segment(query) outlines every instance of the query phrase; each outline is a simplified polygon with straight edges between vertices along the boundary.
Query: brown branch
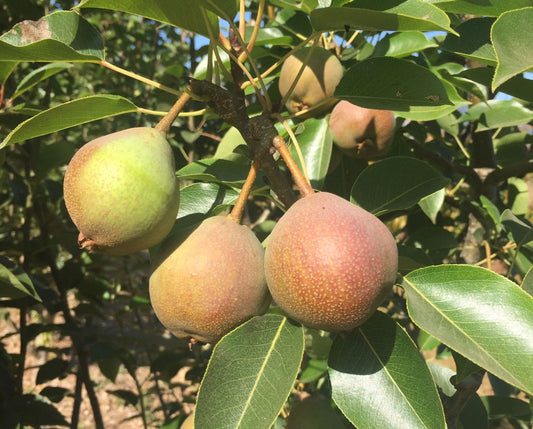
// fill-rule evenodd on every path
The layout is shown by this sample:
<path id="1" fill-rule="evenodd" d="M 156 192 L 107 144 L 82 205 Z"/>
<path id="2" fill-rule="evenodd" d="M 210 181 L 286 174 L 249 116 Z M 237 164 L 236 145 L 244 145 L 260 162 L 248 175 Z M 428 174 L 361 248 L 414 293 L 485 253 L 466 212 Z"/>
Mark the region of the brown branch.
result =
<path id="1" fill-rule="evenodd" d="M 485 180 L 486 183 L 491 184 L 497 184 L 502 182 L 511 177 L 522 177 L 528 173 L 533 172 L 533 160 L 521 161 L 523 162 L 514 163 L 503 168 L 497 169 L 488 174 Z"/>

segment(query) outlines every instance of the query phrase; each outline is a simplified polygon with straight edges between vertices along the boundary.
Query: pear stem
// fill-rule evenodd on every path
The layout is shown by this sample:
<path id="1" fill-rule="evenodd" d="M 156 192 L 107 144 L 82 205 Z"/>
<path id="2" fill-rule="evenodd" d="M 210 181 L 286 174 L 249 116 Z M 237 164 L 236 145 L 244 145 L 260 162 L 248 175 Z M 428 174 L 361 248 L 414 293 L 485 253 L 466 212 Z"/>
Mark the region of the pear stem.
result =
<path id="1" fill-rule="evenodd" d="M 258 170 L 256 161 L 252 161 L 250 169 L 247 177 L 242 187 L 237 200 L 233 208 L 228 216 L 228 218 L 240 224 L 246 203 L 253 186 L 253 184 L 257 176 L 257 172 Z"/>
<path id="2" fill-rule="evenodd" d="M 191 99 L 191 95 L 187 92 L 183 92 L 179 98 L 164 117 L 159 121 L 154 128 L 164 134 L 168 132 L 172 124 L 183 108 L 187 102 Z"/>
<path id="3" fill-rule="evenodd" d="M 290 152 L 283 138 L 279 136 L 274 137 L 272 141 L 273 145 L 280 154 L 287 166 L 302 197 L 310 195 L 314 193 L 313 189 L 297 165 Z"/>

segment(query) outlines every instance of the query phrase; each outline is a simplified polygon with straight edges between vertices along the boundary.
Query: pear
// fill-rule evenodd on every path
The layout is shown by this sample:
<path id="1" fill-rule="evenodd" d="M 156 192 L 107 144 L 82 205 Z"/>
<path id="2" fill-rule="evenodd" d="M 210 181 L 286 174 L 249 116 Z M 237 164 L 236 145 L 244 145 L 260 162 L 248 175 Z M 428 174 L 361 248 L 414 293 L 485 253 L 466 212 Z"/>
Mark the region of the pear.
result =
<path id="1" fill-rule="evenodd" d="M 342 99 L 333 109 L 329 119 L 329 126 L 334 143 L 346 153 L 349 155 L 365 159 L 378 157 L 386 152 L 392 144 L 395 130 L 395 117 L 392 111 L 369 109 L 356 105 Z"/>
<path id="2" fill-rule="evenodd" d="M 321 192 L 304 197 L 292 205 L 277 223 L 268 239 L 265 255 L 265 272 L 267 283 L 273 299 L 286 314 L 296 321 L 307 326 L 331 332 L 349 331 L 366 321 L 374 312 L 390 291 L 395 280 L 398 266 L 398 255 L 394 238 L 385 225 L 374 215 L 334 194 Z"/>
<path id="3" fill-rule="evenodd" d="M 151 303 L 157 317 L 168 330 L 178 337 L 187 338 L 206 343 L 214 343 L 227 333 L 255 315 L 261 315 L 267 310 L 271 300 L 266 284 L 263 267 L 264 261 L 264 250 L 260 242 L 249 228 L 223 216 L 215 216 L 204 220 L 173 252 L 163 251 L 149 280 L 149 287 Z"/>
<path id="4" fill-rule="evenodd" d="M 172 151 L 164 135 L 155 129 L 144 127 L 123 130 L 101 137 L 86 143 L 73 157 L 67 167 L 64 180 L 64 194 L 65 204 L 72 220 L 80 232 L 78 241 L 81 247 L 91 251 L 114 255 L 122 255 L 149 248 L 160 242 L 171 230 L 177 215 L 179 203 L 179 184 L 175 175 L 175 165 Z"/>
<path id="5" fill-rule="evenodd" d="M 294 113 L 304 110 L 314 106 L 332 96 L 343 75 L 343 69 L 341 64 L 337 57 L 325 49 L 318 47 L 306 47 L 297 51 L 286 59 L 283 63 L 280 73 L 279 84 L 279 91 L 283 97 L 287 94 L 311 49 L 313 49 L 309 61 L 289 97 L 286 102 L 286 106 L 289 112 Z"/>

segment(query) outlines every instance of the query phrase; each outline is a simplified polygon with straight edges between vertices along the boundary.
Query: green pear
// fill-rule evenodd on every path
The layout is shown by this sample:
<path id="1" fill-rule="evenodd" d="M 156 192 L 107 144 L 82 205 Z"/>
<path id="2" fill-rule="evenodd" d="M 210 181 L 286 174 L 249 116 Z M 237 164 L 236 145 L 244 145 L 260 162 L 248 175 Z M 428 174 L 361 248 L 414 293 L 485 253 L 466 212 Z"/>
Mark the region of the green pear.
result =
<path id="1" fill-rule="evenodd" d="M 172 151 L 164 135 L 155 129 L 144 127 L 123 130 L 98 138 L 84 145 L 72 158 L 66 170 L 64 181 L 64 197 L 66 207 L 74 223 L 80 232 L 78 241 L 80 246 L 91 251 L 114 255 L 122 255 L 149 248 L 160 242 L 171 230 L 177 215 L 179 203 L 179 184 L 175 175 L 175 165 Z"/>

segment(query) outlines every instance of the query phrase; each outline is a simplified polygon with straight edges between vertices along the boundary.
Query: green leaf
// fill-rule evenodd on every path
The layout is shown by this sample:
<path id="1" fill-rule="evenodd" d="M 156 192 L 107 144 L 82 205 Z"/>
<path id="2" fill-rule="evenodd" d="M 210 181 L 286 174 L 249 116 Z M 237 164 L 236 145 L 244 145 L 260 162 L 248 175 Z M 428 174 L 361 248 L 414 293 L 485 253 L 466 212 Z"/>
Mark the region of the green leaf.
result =
<path id="1" fill-rule="evenodd" d="M 138 0 L 115 0 L 111 2 L 107 0 L 84 0 L 77 6 L 80 8 L 97 8 L 115 10 L 138 15 L 177 27 L 185 29 L 209 37 L 211 32 L 214 35 L 218 35 L 218 22 L 215 14 L 207 11 L 203 14 L 206 1 L 200 0 L 154 0 L 150 1 Z M 219 1 L 211 2 L 215 7 Z M 229 2 L 225 0 L 222 7 Z"/>
<path id="2" fill-rule="evenodd" d="M 68 396 L 73 396 L 69 389 L 61 387 L 51 386 L 46 386 L 41 390 L 39 394 L 47 398 L 51 401 L 55 403 L 59 403 L 63 399 Z"/>
<path id="3" fill-rule="evenodd" d="M 478 125 L 476 131 L 481 131 L 525 124 L 533 119 L 533 111 L 525 107 L 516 100 L 490 100 L 486 103 L 479 103 L 470 108 L 457 120 L 459 123 L 466 122 L 478 121 Z"/>
<path id="4" fill-rule="evenodd" d="M 448 184 L 449 180 L 428 164 L 415 158 L 407 157 L 390 157 L 368 166 L 357 178 L 351 190 L 351 200 L 368 211 L 378 215 L 395 210 L 407 209 L 418 203 L 424 198 L 434 193 Z"/>
<path id="5" fill-rule="evenodd" d="M 533 228 L 529 225 L 524 222 L 514 215 L 510 209 L 506 209 L 502 214 L 500 219 L 505 228 L 511 232 L 514 240 L 519 247 L 523 246 L 533 241 Z"/>
<path id="6" fill-rule="evenodd" d="M 422 210 L 435 225 L 436 222 L 436 218 L 443 204 L 445 196 L 445 189 L 443 188 L 420 200 L 418 204 Z"/>
<path id="7" fill-rule="evenodd" d="M 94 95 L 81 98 L 58 105 L 41 112 L 21 123 L 12 131 L 8 135 L 0 144 L 0 149 L 10 144 L 22 142 L 26 140 L 48 134 L 81 124 L 118 115 L 137 111 L 137 107 L 130 101 L 125 98 L 114 95 Z"/>
<path id="8" fill-rule="evenodd" d="M 386 315 L 377 311 L 368 321 L 351 333 L 337 337 L 334 341 L 328 362 L 332 393 L 332 398 L 348 419 L 358 428 L 427 428 L 436 429 L 445 427 L 444 415 L 435 385 L 428 368 L 411 339 L 401 327 Z"/>
<path id="9" fill-rule="evenodd" d="M 522 390 L 529 393 L 533 392 L 533 373 L 523 369 L 533 367 L 533 299 L 511 281 L 491 271 L 478 267 L 463 265 L 444 265 L 424 268 L 413 272 L 404 277 L 403 285 L 407 294 L 407 305 L 410 316 L 415 324 L 476 364 Z"/>
<path id="10" fill-rule="evenodd" d="M 303 157 L 309 179 L 314 189 L 322 189 L 322 188 L 329 166 L 333 144 L 327 120 L 325 118 L 317 119 L 312 118 L 307 120 L 298 128 L 302 131 L 296 135 Z M 302 168 L 301 161 L 298 155 L 294 144 L 290 146 L 290 152 L 301 170 Z"/>
<path id="11" fill-rule="evenodd" d="M 523 180 L 517 177 L 510 177 L 507 182 L 508 182 L 508 203 L 511 207 L 511 211 L 516 215 L 521 215 L 525 216 L 528 212 L 529 208 L 529 188 L 527 183 Z"/>
<path id="12" fill-rule="evenodd" d="M 520 75 L 512 78 L 501 85 L 498 89 L 504 93 L 515 97 L 516 98 L 533 102 L 533 80 L 527 79 Z M 494 74 L 494 69 L 487 67 L 478 67 L 464 70 L 455 76 L 463 77 L 482 84 L 487 87 L 490 87 Z"/>
<path id="13" fill-rule="evenodd" d="M 0 84 L 5 84 L 7 80 L 12 73 L 16 68 L 19 62 L 0 61 Z"/>
<path id="14" fill-rule="evenodd" d="M 500 213 L 497 207 L 494 203 L 484 196 L 480 196 L 480 199 L 482 206 L 485 210 L 493 222 L 498 232 L 501 230 L 502 226 L 500 218 Z"/>
<path id="15" fill-rule="evenodd" d="M 422 330 L 420 330 L 417 340 L 417 344 L 420 350 L 423 351 L 429 351 L 433 350 L 441 344 L 439 340 L 434 337 L 430 335 L 426 332 Z"/>
<path id="16" fill-rule="evenodd" d="M 378 41 L 373 52 L 372 56 L 384 56 L 402 58 L 429 48 L 433 48 L 438 46 L 435 42 L 429 41 L 423 32 L 413 31 L 406 31 L 408 32 L 403 32 L 387 34 L 384 38 Z"/>
<path id="17" fill-rule="evenodd" d="M 459 14 L 464 14 L 486 16 L 491 16 L 495 17 L 509 10 L 521 8 L 533 5 L 533 0 L 498 0 L 484 1 L 462 0 L 430 0 L 434 5 L 447 12 Z"/>
<path id="18" fill-rule="evenodd" d="M 471 375 L 483 371 L 480 367 L 453 350 L 452 349 L 452 354 L 457 370 L 456 374 L 456 378 L 454 382 L 455 384 L 459 383 Z"/>
<path id="19" fill-rule="evenodd" d="M 523 290 L 533 297 L 533 267 L 531 267 L 527 272 L 523 279 L 522 284 L 521 286 Z"/>
<path id="20" fill-rule="evenodd" d="M 335 91 L 335 96 L 366 108 L 381 109 L 400 111 L 409 111 L 411 107 L 422 106 L 427 110 L 435 108 L 435 106 L 452 105 L 442 81 L 429 70 L 408 60 L 386 57 L 375 57 L 357 63 L 346 71 Z"/>
<path id="21" fill-rule="evenodd" d="M 442 31 L 455 32 L 450 27 L 450 21 L 447 15 L 438 8 L 422 0 L 384 0 L 377 2 L 370 0 L 355 0 L 343 7 L 332 7 L 316 9 L 310 14 L 312 27 L 317 31 L 345 30 L 346 25 L 357 30 L 382 31 Z"/>
<path id="22" fill-rule="evenodd" d="M 529 403 L 517 398 L 494 396 L 483 396 L 481 399 L 487 410 L 490 420 L 497 420 L 506 417 L 521 420 L 529 424 L 531 417 L 531 411 Z"/>
<path id="23" fill-rule="evenodd" d="M 121 389 L 117 389 L 113 390 L 107 390 L 105 391 L 123 400 L 127 406 L 129 404 L 134 406 L 137 404 L 138 400 L 138 395 L 135 393 L 129 390 Z"/>
<path id="24" fill-rule="evenodd" d="M 216 183 L 195 183 L 185 187 L 180 190 L 180 205 L 178 215 L 178 219 L 191 215 L 198 214 L 209 214 L 217 207 L 221 205 L 226 205 L 234 203 L 238 197 L 239 191 Z"/>
<path id="25" fill-rule="evenodd" d="M 325 360 L 310 359 L 302 370 L 302 371 L 298 379 L 300 383 L 310 383 L 316 381 L 322 377 L 327 373 L 328 366 L 327 365 L 327 361 Z"/>
<path id="26" fill-rule="evenodd" d="M 250 161 L 244 156 L 237 154 L 232 154 L 224 158 L 208 158 L 196 161 L 178 170 L 177 174 L 179 178 L 184 179 L 197 180 L 220 183 L 230 185 L 238 185 L 244 183 L 250 168 Z"/>
<path id="27" fill-rule="evenodd" d="M 241 428 L 269 429 L 279 413 L 291 390 L 300 366 L 304 348 L 303 328 L 292 323 L 284 316 L 273 314 L 268 314 L 253 318 L 225 336 L 215 347 L 199 391 L 195 414 L 195 427 L 206 429 Z"/>
<path id="28" fill-rule="evenodd" d="M 39 83 L 60 72 L 72 67 L 72 64 L 68 63 L 50 63 L 52 64 L 47 64 L 31 72 L 22 79 L 19 83 L 14 93 L 11 97 L 12 101 L 19 96 L 33 87 Z"/>
<path id="29" fill-rule="evenodd" d="M 15 299 L 30 296 L 41 302 L 41 298 L 39 297 L 29 276 L 19 268 L 13 268 L 13 272 L 2 263 L 0 266 L 0 297 L 6 297 Z M 10 265 L 14 265 L 7 260 L 1 261 Z"/>
<path id="30" fill-rule="evenodd" d="M 533 42 L 533 34 L 531 31 L 531 24 L 533 21 L 533 7 L 528 7 L 523 9 L 510 11 L 502 14 L 496 21 L 492 28 L 491 37 L 498 61 L 492 84 L 492 89 L 494 90 L 514 76 L 520 74 L 533 68 L 533 53 L 531 49 Z"/>
<path id="31" fill-rule="evenodd" d="M 448 34 L 441 45 L 444 50 L 493 66 L 497 64 L 496 54 L 491 43 L 490 34 L 491 27 L 494 22 L 494 18 L 472 18 L 460 24 L 456 29 L 460 36 Z"/>
<path id="32" fill-rule="evenodd" d="M 53 62 L 57 61 L 76 62 L 98 62 L 104 59 L 104 48 L 100 33 L 77 13 L 70 11 L 59 11 L 46 16 L 37 21 L 27 20 L 15 25 L 12 29 L 0 37 L 0 61 L 36 61 Z"/>

